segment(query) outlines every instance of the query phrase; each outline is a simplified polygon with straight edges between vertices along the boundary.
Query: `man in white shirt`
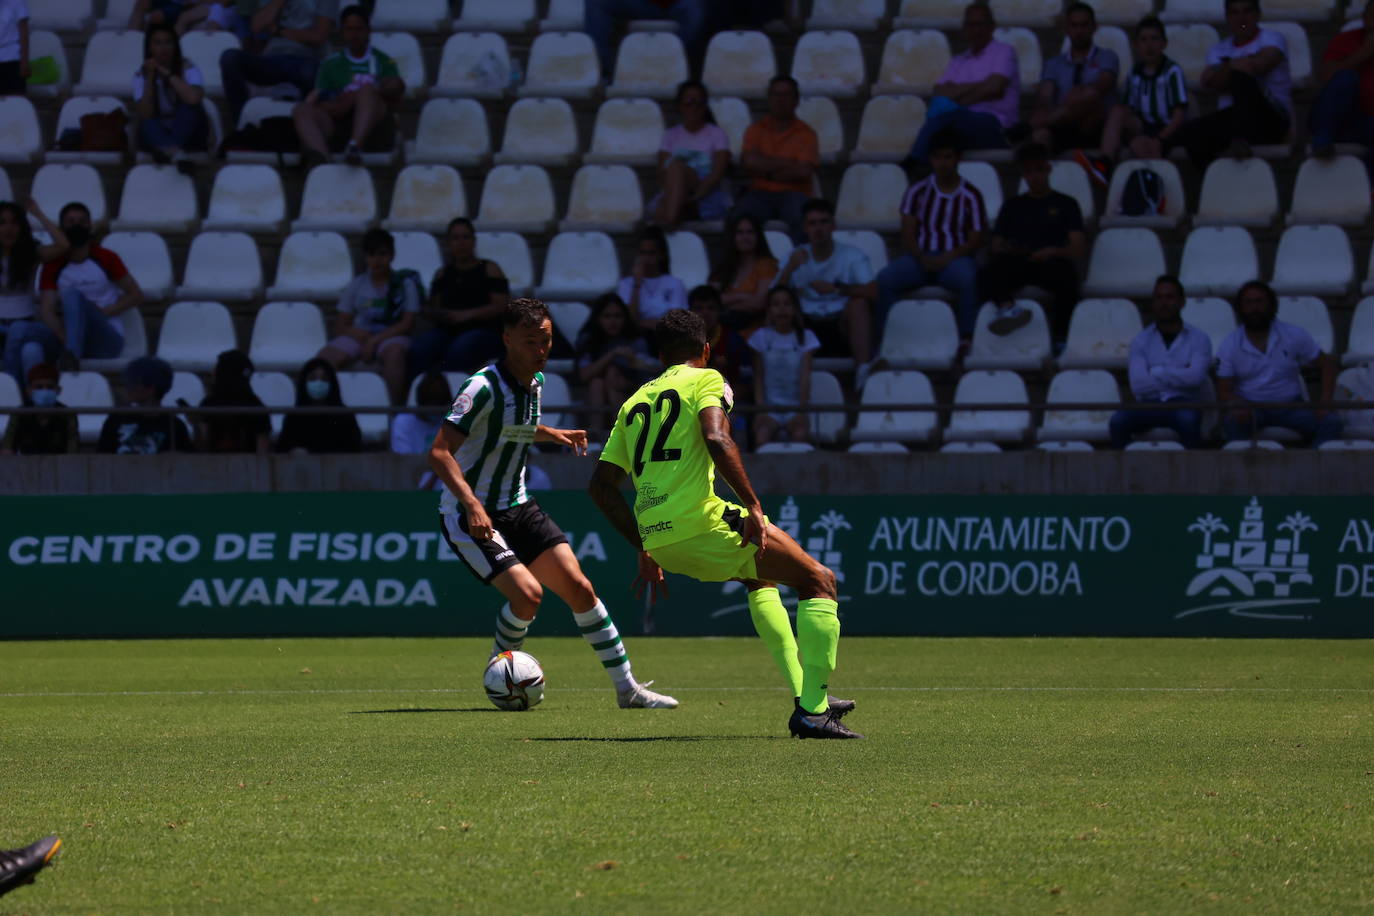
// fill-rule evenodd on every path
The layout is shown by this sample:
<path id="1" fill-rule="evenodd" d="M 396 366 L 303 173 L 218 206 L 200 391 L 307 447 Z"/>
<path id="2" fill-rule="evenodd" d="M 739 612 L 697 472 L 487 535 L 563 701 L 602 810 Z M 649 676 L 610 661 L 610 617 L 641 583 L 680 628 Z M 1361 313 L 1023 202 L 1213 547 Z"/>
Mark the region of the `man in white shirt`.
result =
<path id="1" fill-rule="evenodd" d="M 1151 308 L 1154 321 L 1134 338 L 1130 347 L 1128 371 L 1132 394 L 1139 405 L 1200 401 L 1202 396 L 1202 387 L 1212 363 L 1212 347 L 1206 333 L 1182 321 L 1181 312 L 1186 295 L 1180 281 L 1172 275 L 1162 275 L 1155 282 Z M 1123 449 L 1134 435 L 1159 427 L 1171 428 L 1177 433 L 1184 446 L 1191 449 L 1201 446 L 1201 412 L 1195 409 L 1164 409 L 1141 406 L 1117 411 L 1109 421 L 1113 448 Z"/>
<path id="2" fill-rule="evenodd" d="M 1300 371 L 1315 364 L 1320 368 L 1321 380 L 1320 400 L 1329 401 L 1333 396 L 1337 364 L 1329 354 L 1322 352 L 1312 336 L 1300 326 L 1277 320 L 1277 298 L 1271 287 L 1260 281 L 1252 281 L 1241 287 L 1235 307 L 1241 324 L 1218 346 L 1218 396 L 1221 403 L 1256 402 L 1299 402 L 1305 399 Z M 1344 423 L 1331 411 L 1294 406 L 1285 408 L 1248 407 L 1223 412 L 1222 424 L 1227 440 L 1249 439 L 1262 427 L 1280 427 L 1295 430 L 1314 445 L 1339 437 Z"/>

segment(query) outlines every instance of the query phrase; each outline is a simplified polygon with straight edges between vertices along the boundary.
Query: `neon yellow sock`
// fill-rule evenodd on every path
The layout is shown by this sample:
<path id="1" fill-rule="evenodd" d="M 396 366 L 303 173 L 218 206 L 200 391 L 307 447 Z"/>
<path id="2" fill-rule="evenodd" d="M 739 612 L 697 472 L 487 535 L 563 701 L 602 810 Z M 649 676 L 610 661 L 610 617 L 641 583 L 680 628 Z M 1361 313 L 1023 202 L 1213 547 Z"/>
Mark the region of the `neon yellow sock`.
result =
<path id="1" fill-rule="evenodd" d="M 828 681 L 836 666 L 837 646 L 840 633 L 840 625 L 837 615 L 837 602 L 828 599 L 812 598 L 799 601 L 797 616 L 797 633 L 803 661 L 803 684 L 800 696 L 800 704 L 807 712 L 818 713 L 827 710 Z"/>
<path id="2" fill-rule="evenodd" d="M 754 627 L 788 682 L 794 698 L 801 695 L 803 677 L 798 657 L 797 643 L 793 635 L 791 621 L 781 601 L 778 589 L 774 587 L 755 590 L 748 594 L 748 604 Z"/>

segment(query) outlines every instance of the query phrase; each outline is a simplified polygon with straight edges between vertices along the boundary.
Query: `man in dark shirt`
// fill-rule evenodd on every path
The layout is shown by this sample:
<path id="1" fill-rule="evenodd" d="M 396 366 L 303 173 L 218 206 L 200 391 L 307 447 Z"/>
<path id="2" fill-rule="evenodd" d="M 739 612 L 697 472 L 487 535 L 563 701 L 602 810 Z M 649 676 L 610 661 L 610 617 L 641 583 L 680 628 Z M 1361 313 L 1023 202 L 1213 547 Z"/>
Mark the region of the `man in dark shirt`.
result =
<path id="1" fill-rule="evenodd" d="M 1028 192 L 1006 201 L 997 217 L 989 247 L 991 256 L 980 277 L 984 300 L 997 305 L 998 313 L 989 324 L 991 332 L 1006 335 L 1030 322 L 1031 314 L 1015 304 L 1016 293 L 1022 286 L 1035 285 L 1050 293 L 1049 322 L 1054 341 L 1065 341 L 1071 309 L 1077 303 L 1080 284 L 1077 265 L 1087 250 L 1081 209 L 1072 197 L 1051 189 L 1049 181 L 1051 169 L 1049 150 L 1041 144 L 1029 143 L 1020 148 L 1017 157 Z"/>
<path id="2" fill-rule="evenodd" d="M 173 450 L 190 451 L 192 447 L 189 431 L 180 418 L 172 414 L 122 414 L 109 416 L 102 427 L 98 445 L 98 452 L 118 454 L 154 454 Z M 172 385 L 172 369 L 168 363 L 154 357 L 140 357 L 130 362 L 125 371 L 125 391 L 129 406 L 157 407 Z"/>

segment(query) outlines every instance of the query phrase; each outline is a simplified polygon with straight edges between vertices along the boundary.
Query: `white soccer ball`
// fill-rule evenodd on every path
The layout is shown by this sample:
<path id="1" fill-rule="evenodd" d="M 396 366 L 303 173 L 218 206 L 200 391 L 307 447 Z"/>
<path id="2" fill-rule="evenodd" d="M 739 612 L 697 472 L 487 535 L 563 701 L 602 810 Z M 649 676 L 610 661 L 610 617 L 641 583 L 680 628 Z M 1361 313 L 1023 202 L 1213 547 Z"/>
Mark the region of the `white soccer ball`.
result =
<path id="1" fill-rule="evenodd" d="M 528 710 L 542 701 L 545 681 L 543 670 L 538 661 L 526 652 L 516 650 L 498 653 L 489 660 L 483 678 L 487 696 L 496 707 L 503 710 Z"/>

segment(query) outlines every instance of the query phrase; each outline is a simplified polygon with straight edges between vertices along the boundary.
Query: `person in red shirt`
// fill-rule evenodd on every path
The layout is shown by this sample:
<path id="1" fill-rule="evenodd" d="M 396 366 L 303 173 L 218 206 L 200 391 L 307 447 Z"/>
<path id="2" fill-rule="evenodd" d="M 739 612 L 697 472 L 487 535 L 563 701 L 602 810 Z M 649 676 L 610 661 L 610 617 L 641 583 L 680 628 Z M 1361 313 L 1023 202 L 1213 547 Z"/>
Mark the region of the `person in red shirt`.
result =
<path id="1" fill-rule="evenodd" d="M 116 316 L 143 303 L 144 294 L 119 257 L 93 242 L 90 212 L 84 204 L 73 202 L 62 207 L 58 221 L 71 247 L 66 256 L 47 263 L 42 270 L 40 281 L 41 304 L 40 317 L 62 343 L 64 351 L 59 360 L 59 367 L 69 370 L 78 368 L 80 358 L 113 359 L 120 355 L 124 346 L 124 328 Z"/>
<path id="2" fill-rule="evenodd" d="M 1363 6 L 1362 27 L 1341 32 L 1330 41 L 1320 63 L 1318 77 L 1322 87 L 1311 109 L 1310 120 L 1312 153 L 1319 158 L 1329 158 L 1335 155 L 1334 144 L 1339 141 L 1355 142 L 1374 148 L 1374 0 L 1370 0 Z M 1374 154 L 1365 159 L 1366 168 L 1374 180 Z"/>

